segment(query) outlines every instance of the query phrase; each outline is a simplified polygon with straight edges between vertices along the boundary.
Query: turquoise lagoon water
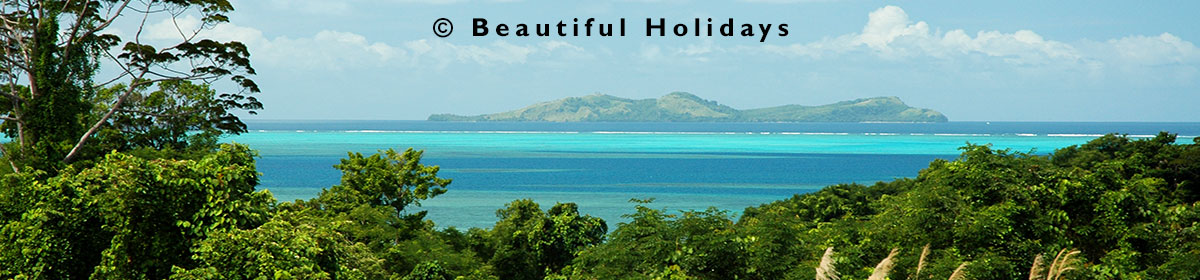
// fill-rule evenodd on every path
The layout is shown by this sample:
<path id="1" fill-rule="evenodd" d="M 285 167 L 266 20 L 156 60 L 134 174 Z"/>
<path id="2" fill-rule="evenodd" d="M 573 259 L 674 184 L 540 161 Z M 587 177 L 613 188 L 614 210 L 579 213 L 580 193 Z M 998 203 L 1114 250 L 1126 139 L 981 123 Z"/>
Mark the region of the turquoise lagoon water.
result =
<path id="1" fill-rule="evenodd" d="M 269 189 L 281 201 L 313 198 L 324 188 L 339 183 L 340 173 L 331 167 L 349 151 L 367 153 L 389 148 L 426 150 L 423 163 L 442 166 L 440 176 L 454 179 L 446 194 L 424 202 L 418 210 L 429 210 L 428 218 L 440 226 L 489 227 L 496 222 L 495 211 L 514 199 L 532 198 L 546 208 L 557 202 L 576 202 L 583 213 L 604 218 L 612 226 L 625 220 L 620 216 L 634 211 L 630 198 L 655 198 L 654 207 L 685 211 L 715 207 L 737 213 L 743 209 L 839 183 L 870 183 L 914 176 L 933 159 L 953 159 L 967 142 L 1026 152 L 1047 153 L 1061 147 L 1083 143 L 1104 133 L 1117 131 L 1144 138 L 1164 130 L 1181 134 L 1180 142 L 1191 142 L 1190 138 L 1200 134 L 1200 123 L 1015 123 L 957 122 L 937 124 L 875 123 L 854 124 L 716 123 L 471 123 L 408 121 L 259 121 L 250 123 L 251 132 L 225 139 L 246 144 L 259 151 L 258 169 L 262 174 L 260 188 Z"/>

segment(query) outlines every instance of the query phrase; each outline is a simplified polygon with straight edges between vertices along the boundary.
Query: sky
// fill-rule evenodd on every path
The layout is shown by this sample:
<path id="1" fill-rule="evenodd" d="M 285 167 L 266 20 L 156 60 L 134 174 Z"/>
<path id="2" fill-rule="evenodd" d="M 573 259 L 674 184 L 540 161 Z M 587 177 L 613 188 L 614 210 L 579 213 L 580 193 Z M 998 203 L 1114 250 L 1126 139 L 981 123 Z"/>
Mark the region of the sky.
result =
<path id="1" fill-rule="evenodd" d="M 245 119 L 301 120 L 318 119 L 371 120 L 419 120 L 436 113 L 481 114 L 513 110 L 536 102 L 600 93 L 629 98 L 652 98 L 683 90 L 742 110 L 787 104 L 818 105 L 865 97 L 897 96 L 911 106 L 934 109 L 957 121 L 1200 121 L 1200 49 L 1195 44 L 1200 38 L 1200 1 L 930 1 L 749 0 L 731 1 L 648 0 L 600 1 L 312 0 L 235 0 L 229 23 L 214 26 L 202 35 L 215 39 L 240 41 L 248 45 L 265 109 Z M 597 23 L 613 23 L 626 18 L 626 37 L 527 37 L 471 36 L 472 18 L 486 18 L 492 30 L 497 23 L 553 24 L 595 18 Z M 788 24 L 788 36 L 748 37 L 698 36 L 644 36 L 645 18 L 664 18 L 669 25 L 713 18 L 718 25 L 732 18 L 736 24 Z M 175 20 L 157 19 L 149 21 L 142 35 L 150 40 L 170 40 L 176 26 L 197 25 L 198 19 L 186 15 Z M 449 37 L 435 36 L 432 23 L 441 17 L 451 20 L 455 29 Z M 137 27 L 117 25 L 111 33 L 129 33 Z"/>

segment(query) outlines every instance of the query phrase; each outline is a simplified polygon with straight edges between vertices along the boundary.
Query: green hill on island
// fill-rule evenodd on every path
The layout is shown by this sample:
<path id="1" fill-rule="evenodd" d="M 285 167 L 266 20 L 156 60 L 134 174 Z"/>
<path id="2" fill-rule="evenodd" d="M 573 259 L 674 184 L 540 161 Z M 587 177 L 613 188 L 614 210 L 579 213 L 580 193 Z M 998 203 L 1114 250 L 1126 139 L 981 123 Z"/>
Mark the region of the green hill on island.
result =
<path id="1" fill-rule="evenodd" d="M 537 121 L 560 122 L 600 122 L 604 121 L 619 122 L 632 121 L 655 122 L 947 122 L 947 117 L 934 110 L 911 107 L 902 102 L 898 97 L 882 97 L 866 98 L 817 106 L 790 105 L 746 110 L 740 110 L 684 92 L 675 92 L 656 99 L 630 99 L 601 94 L 567 98 L 534 104 L 517 110 L 492 114 L 465 116 L 449 114 L 436 114 L 429 117 L 429 121 Z"/>

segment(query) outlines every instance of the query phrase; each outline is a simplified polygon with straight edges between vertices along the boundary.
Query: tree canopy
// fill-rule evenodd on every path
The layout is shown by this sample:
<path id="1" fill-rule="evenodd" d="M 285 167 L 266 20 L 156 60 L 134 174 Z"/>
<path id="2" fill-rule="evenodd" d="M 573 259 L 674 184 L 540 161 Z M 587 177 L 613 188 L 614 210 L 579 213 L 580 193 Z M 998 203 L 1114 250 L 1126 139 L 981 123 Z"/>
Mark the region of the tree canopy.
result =
<path id="1" fill-rule="evenodd" d="M 13 141 L 0 149 L 13 172 L 40 170 L 53 174 L 67 164 L 95 159 L 114 149 L 177 147 L 194 141 L 181 141 L 181 131 L 240 133 L 246 128 L 232 111 L 244 110 L 252 114 L 263 105 L 252 95 L 260 89 L 248 76 L 254 74 L 245 45 L 239 42 L 220 42 L 206 38 L 203 31 L 227 20 L 233 7 L 228 0 L 158 0 L 142 1 L 120 0 L 33 0 L 0 2 L 0 35 L 4 48 L 0 65 L 0 106 L 4 111 L 0 128 Z M 147 19 L 175 20 L 195 15 L 203 23 L 194 30 L 178 30 L 180 36 L 174 42 L 155 45 L 141 35 Z M 139 32 L 123 38 L 108 31 L 117 21 L 128 20 Z M 223 79 L 238 90 L 217 94 L 205 86 Z M 108 144 L 97 144 L 95 138 L 105 130 L 122 134 L 107 133 Z M 96 77 L 102 64 L 108 67 L 114 77 Z M 213 149 L 212 141 L 199 141 Z M 158 91 L 146 92 L 149 87 L 159 87 Z"/>
<path id="2" fill-rule="evenodd" d="M 451 180 L 439 177 L 439 167 L 421 164 L 421 152 L 385 150 L 369 156 L 352 152 L 335 167 L 343 172 L 342 182 L 310 200 L 276 203 L 267 191 L 255 191 L 254 152 L 241 145 L 221 145 L 218 150 L 196 159 L 144 158 L 116 151 L 85 168 L 67 167 L 55 176 L 25 173 L 5 175 L 0 193 L 0 278 L 71 279 L 261 279 L 971 279 L 1196 279 L 1200 264 L 1200 203 L 1195 196 L 1200 144 L 1177 144 L 1174 135 L 1164 133 L 1146 140 L 1110 135 L 1044 155 L 995 149 L 988 145 L 966 145 L 957 160 L 936 160 L 916 176 L 872 185 L 843 184 L 746 209 L 739 215 L 713 208 L 701 211 L 671 211 L 653 208 L 653 199 L 633 200 L 636 211 L 609 231 L 608 222 L 583 214 L 575 203 L 557 203 L 546 208 L 531 200 L 516 200 L 497 211 L 496 225 L 486 229 L 439 228 L 413 206 L 446 192 Z"/>

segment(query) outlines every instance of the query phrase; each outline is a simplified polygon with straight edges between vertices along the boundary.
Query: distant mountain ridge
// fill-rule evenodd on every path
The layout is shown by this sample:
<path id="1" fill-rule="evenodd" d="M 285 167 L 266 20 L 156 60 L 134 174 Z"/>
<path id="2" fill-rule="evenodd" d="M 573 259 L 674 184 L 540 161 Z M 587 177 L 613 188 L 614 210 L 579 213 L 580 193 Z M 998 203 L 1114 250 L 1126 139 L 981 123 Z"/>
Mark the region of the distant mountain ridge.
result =
<path id="1" fill-rule="evenodd" d="M 817 106 L 790 105 L 744 110 L 740 110 L 684 92 L 674 92 L 656 99 L 630 99 L 601 94 L 565 98 L 531 105 L 520 109 L 501 113 L 467 116 L 448 114 L 435 114 L 428 117 L 429 121 L 536 121 L 559 122 L 720 122 L 945 122 L 949 120 L 942 113 L 932 110 L 907 106 L 897 97 L 879 97 L 858 99 Z"/>

